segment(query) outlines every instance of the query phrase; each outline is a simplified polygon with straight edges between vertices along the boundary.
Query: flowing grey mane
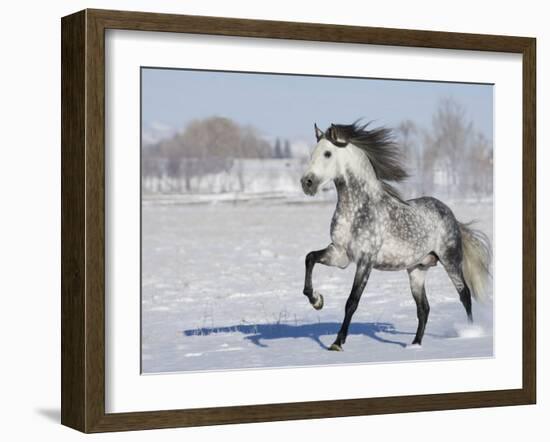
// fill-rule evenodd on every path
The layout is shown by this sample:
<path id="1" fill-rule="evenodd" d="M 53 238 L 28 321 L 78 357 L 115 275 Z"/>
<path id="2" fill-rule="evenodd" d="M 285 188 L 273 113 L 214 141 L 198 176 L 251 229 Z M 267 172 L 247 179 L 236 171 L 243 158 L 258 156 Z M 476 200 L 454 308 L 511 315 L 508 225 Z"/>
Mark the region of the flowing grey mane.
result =
<path id="1" fill-rule="evenodd" d="M 334 144 L 340 147 L 344 147 L 349 143 L 353 144 L 364 152 L 368 157 L 377 177 L 382 183 L 384 190 L 392 196 L 402 201 L 399 191 L 389 184 L 388 181 L 399 182 L 403 180 L 409 176 L 402 163 L 403 154 L 400 150 L 397 144 L 392 130 L 388 128 L 382 127 L 375 128 L 371 130 L 367 129 L 371 122 L 362 125 L 357 121 L 349 125 L 339 124 L 332 124 L 325 133 L 325 137 Z"/>

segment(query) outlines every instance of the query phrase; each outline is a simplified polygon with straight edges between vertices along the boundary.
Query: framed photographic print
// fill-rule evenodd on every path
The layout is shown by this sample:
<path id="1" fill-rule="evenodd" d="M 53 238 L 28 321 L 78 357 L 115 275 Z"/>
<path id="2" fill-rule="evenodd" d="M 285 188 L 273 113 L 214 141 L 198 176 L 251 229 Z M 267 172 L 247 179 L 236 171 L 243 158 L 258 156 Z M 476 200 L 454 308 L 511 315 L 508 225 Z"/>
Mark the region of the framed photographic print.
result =
<path id="1" fill-rule="evenodd" d="M 85 432 L 96 432 L 529 404 L 536 399 L 535 302 L 535 162 L 535 40 L 531 38 L 98 10 L 87 10 L 62 18 L 62 423 Z"/>

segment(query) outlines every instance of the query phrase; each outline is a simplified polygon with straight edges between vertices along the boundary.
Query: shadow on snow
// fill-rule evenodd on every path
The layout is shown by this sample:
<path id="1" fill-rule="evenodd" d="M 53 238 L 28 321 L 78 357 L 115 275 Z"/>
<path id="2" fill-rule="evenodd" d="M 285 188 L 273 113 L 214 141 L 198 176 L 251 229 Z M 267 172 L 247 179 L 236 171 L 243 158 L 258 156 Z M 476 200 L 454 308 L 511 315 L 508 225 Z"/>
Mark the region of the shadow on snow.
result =
<path id="1" fill-rule="evenodd" d="M 222 327 L 208 327 L 185 330 L 182 333 L 186 336 L 206 336 L 224 333 L 241 333 L 248 336 L 244 338 L 261 347 L 268 347 L 261 341 L 290 338 L 307 338 L 311 339 L 324 349 L 328 348 L 319 338 L 324 335 L 331 335 L 336 336 L 339 330 L 341 324 L 336 322 L 320 322 L 313 324 L 294 325 L 278 323 L 274 324 L 264 324 L 238 325 Z M 396 340 L 389 339 L 378 334 L 382 333 L 388 335 L 414 335 L 414 333 L 397 331 L 392 323 L 378 322 L 372 323 L 368 322 L 366 323 L 354 323 L 350 325 L 348 336 L 353 335 L 360 335 L 367 336 L 381 343 L 392 344 L 402 347 L 406 347 L 407 343 Z"/>

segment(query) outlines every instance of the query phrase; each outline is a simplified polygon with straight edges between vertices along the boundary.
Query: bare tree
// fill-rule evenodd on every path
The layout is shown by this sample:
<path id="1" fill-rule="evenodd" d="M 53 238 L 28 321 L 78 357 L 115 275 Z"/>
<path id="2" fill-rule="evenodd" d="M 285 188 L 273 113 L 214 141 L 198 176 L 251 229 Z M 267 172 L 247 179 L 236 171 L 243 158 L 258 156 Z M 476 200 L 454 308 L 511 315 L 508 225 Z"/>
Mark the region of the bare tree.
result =
<path id="1" fill-rule="evenodd" d="M 184 181 L 185 187 L 178 190 L 189 192 L 193 190 L 193 181 L 198 187 L 205 176 L 228 172 L 235 168 L 239 181 L 241 190 L 244 190 L 243 159 L 250 158 L 265 158 L 270 156 L 271 149 L 268 142 L 262 139 L 253 127 L 241 127 L 230 119 L 221 117 L 211 117 L 203 120 L 195 120 L 188 124 L 184 131 L 160 143 L 155 152 L 156 159 L 165 165 L 165 173 L 167 177 L 178 182 Z"/>
<path id="2" fill-rule="evenodd" d="M 410 120 L 404 120 L 397 126 L 396 131 L 399 143 L 405 157 L 405 164 L 407 164 L 409 170 L 415 170 L 408 181 L 409 183 L 414 180 L 417 188 L 422 188 L 422 159 L 420 145 L 418 140 L 419 130 L 415 123 Z"/>
<path id="3" fill-rule="evenodd" d="M 466 175 L 468 192 L 479 197 L 483 195 L 492 194 L 493 188 L 493 150 L 492 145 L 483 134 L 477 133 L 472 142 L 468 160 L 468 174 Z"/>
<path id="4" fill-rule="evenodd" d="M 480 195 L 492 193 L 493 155 L 492 143 L 479 132 L 475 130 L 473 123 L 467 120 L 465 109 L 458 102 L 451 98 L 442 99 L 432 121 L 432 127 L 422 132 L 423 145 L 420 168 L 422 176 L 422 190 L 427 193 L 438 192 L 463 196 L 468 195 Z"/>
<path id="5" fill-rule="evenodd" d="M 455 100 L 451 98 L 446 98 L 441 101 L 433 119 L 432 126 L 432 154 L 435 154 L 438 161 L 438 166 L 443 170 L 449 185 L 461 188 L 460 176 L 464 176 L 465 157 L 467 157 L 473 134 L 473 123 L 466 121 L 466 114 L 464 108 Z"/>

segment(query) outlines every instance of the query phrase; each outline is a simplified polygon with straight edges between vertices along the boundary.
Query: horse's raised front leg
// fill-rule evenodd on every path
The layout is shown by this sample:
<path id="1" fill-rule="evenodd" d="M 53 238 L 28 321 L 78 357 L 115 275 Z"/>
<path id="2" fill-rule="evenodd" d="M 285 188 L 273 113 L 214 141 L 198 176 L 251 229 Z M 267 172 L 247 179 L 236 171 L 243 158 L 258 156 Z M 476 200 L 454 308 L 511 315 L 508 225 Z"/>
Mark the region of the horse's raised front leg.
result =
<path id="1" fill-rule="evenodd" d="M 349 260 L 346 253 L 343 249 L 331 244 L 323 250 L 313 251 L 307 254 L 305 262 L 306 269 L 305 276 L 305 280 L 303 294 L 308 297 L 309 301 L 314 308 L 318 310 L 322 308 L 324 303 L 322 295 L 313 289 L 312 280 L 312 276 L 314 265 L 318 263 L 330 266 L 336 266 L 342 268 L 346 268 L 349 264 Z"/>
<path id="2" fill-rule="evenodd" d="M 352 317 L 357 307 L 368 280 L 372 267 L 370 259 L 363 259 L 358 262 L 352 289 L 345 306 L 345 317 L 336 339 L 329 349 L 333 351 L 342 351 L 342 346 L 345 342 Z"/>

